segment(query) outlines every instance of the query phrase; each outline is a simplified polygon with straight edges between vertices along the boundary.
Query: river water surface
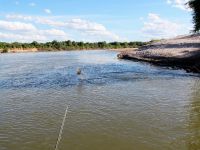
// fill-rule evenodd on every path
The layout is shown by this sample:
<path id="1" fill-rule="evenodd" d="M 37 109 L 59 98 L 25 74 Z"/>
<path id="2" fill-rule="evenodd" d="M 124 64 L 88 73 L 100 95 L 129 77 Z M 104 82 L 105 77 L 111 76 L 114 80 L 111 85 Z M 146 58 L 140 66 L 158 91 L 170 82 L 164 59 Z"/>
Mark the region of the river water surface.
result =
<path id="1" fill-rule="evenodd" d="M 69 106 L 68 114 L 61 142 L 59 146 L 59 150 L 200 150 L 200 81 L 198 76 L 194 74 L 189 74 L 181 70 L 172 70 L 149 65 L 149 64 L 116 59 L 117 52 L 103 51 L 86 51 L 37 53 L 17 54 L 6 54 L 0 55 L 0 150 L 54 150 L 63 116 L 67 105 Z M 80 76 L 75 75 L 77 68 L 81 68 L 82 72 Z"/>

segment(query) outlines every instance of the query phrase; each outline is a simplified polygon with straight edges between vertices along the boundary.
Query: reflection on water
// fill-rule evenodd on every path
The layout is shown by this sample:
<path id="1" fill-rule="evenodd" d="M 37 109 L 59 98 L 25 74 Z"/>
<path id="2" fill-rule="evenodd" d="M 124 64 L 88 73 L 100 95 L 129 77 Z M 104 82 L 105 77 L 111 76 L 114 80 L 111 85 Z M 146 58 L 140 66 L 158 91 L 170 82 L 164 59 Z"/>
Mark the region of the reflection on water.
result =
<path id="1" fill-rule="evenodd" d="M 184 150 L 196 150 L 200 149 L 200 90 L 200 81 L 198 76 L 194 74 L 188 74 L 180 70 L 173 70 L 152 66 L 144 63 L 125 61 L 116 59 L 116 52 L 104 51 L 78 51 L 76 52 L 43 53 L 13 54 L 0 55 L 0 144 L 0 150 L 49 150 L 54 148 L 64 112 L 67 104 L 69 107 L 69 111 L 63 135 L 63 138 L 60 144 L 60 150 L 64 150 L 68 149 L 73 150 L 138 150 L 175 150 L 179 149 Z M 76 75 L 76 70 L 80 67 L 83 73 L 80 77 Z"/>

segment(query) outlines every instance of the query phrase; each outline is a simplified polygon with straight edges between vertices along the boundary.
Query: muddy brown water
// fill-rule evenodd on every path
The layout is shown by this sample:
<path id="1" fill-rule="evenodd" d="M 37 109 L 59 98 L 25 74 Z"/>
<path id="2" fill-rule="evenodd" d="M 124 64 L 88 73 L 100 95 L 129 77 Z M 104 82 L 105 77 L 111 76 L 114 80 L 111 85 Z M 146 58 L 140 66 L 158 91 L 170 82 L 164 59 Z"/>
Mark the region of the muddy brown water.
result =
<path id="1" fill-rule="evenodd" d="M 200 150 L 200 83 L 199 76 L 195 74 L 189 74 L 184 71 L 157 67 L 144 63 L 121 60 L 116 59 L 117 52 L 101 51 L 85 51 L 42 53 L 12 54 L 6 54 L 0 55 L 0 150 L 53 150 L 55 145 L 66 106 L 70 106 L 61 142 L 59 146 L 59 150 L 167 150 Z M 76 75 L 77 68 L 81 68 L 82 74 L 79 76 Z"/>

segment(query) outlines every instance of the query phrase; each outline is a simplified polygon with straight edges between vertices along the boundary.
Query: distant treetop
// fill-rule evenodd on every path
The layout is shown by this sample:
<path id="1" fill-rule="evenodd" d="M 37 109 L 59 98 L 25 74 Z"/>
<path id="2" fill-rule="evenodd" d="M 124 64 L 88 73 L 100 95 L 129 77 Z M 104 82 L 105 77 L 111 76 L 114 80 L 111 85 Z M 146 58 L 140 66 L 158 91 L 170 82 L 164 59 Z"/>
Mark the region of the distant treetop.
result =
<path id="1" fill-rule="evenodd" d="M 188 3 L 189 7 L 193 10 L 193 16 L 194 30 L 193 30 L 196 34 L 198 32 L 199 34 L 200 28 L 200 0 L 190 0 Z"/>
<path id="2" fill-rule="evenodd" d="M 109 43 L 105 42 L 96 42 L 92 43 L 86 42 L 77 42 L 68 40 L 68 41 L 60 41 L 53 40 L 55 41 L 43 43 L 39 43 L 35 41 L 34 41 L 31 43 L 22 43 L 16 42 L 12 43 L 0 42 L 0 52 L 2 52 L 2 50 L 11 49 L 16 49 L 14 48 L 20 49 L 24 49 L 35 48 L 42 51 L 47 51 L 66 50 L 71 50 L 90 49 L 108 49 L 127 48 L 137 48 L 146 44 L 148 43 L 146 42 L 113 42 Z"/>

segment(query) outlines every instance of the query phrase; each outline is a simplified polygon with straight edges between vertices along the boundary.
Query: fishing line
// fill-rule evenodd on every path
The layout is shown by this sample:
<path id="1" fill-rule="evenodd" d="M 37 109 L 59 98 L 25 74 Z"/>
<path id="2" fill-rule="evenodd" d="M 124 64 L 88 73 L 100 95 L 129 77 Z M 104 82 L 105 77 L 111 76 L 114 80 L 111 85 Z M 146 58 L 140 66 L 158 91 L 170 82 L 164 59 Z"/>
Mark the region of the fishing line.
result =
<path id="1" fill-rule="evenodd" d="M 60 130 L 57 141 L 55 146 L 55 150 L 58 150 L 58 147 L 60 142 L 62 138 L 63 129 L 64 129 L 65 122 L 67 115 L 68 111 L 68 107 L 67 105 L 66 109 L 63 119 L 60 129 Z"/>

